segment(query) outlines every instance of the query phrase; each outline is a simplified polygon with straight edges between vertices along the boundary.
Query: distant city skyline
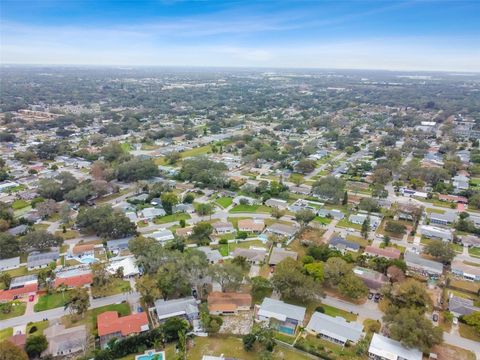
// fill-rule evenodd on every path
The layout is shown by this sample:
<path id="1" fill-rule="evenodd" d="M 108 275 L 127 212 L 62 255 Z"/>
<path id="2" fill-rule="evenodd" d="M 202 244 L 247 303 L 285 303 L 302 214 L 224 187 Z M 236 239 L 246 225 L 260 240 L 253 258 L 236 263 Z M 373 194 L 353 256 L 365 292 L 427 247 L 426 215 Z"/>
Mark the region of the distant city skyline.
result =
<path id="1" fill-rule="evenodd" d="M 386 70 L 480 72 L 480 1 L 263 1 L 259 2 L 235 1 L 61 1 L 54 0 L 22 1 L 3 0 L 0 5 L 0 63 L 5 64 L 62 64 L 73 65 L 243 67 L 284 68 L 377 69 Z"/>

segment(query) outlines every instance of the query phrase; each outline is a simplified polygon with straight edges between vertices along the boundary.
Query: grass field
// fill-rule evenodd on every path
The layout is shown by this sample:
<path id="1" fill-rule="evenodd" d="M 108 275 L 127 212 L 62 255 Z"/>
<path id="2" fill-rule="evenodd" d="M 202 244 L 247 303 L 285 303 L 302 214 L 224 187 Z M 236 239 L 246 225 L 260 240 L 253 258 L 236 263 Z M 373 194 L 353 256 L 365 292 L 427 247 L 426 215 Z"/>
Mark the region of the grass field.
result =
<path id="1" fill-rule="evenodd" d="M 26 332 L 27 336 L 34 335 L 43 335 L 44 330 L 49 326 L 49 321 L 47 320 L 43 321 L 42 321 L 31 323 L 30 322 L 27 326 Z M 33 326 L 34 327 L 36 328 L 36 331 L 32 331 Z"/>
<path id="2" fill-rule="evenodd" d="M 471 256 L 478 257 L 480 258 L 480 248 L 476 247 L 477 248 L 469 248 L 469 250 L 468 251 Z"/>
<path id="3" fill-rule="evenodd" d="M 3 329 L 0 330 L 0 341 L 6 340 L 7 339 L 13 335 L 13 328 L 11 327 Z"/>
<path id="4" fill-rule="evenodd" d="M 130 285 L 129 281 L 121 279 L 116 278 L 111 280 L 111 281 L 107 286 L 99 288 L 94 286 L 91 287 L 91 292 L 93 297 L 104 297 L 119 294 L 130 290 Z"/>
<path id="5" fill-rule="evenodd" d="M 155 219 L 154 222 L 156 224 L 162 224 L 167 223 L 180 221 L 182 219 L 186 220 L 191 218 L 191 216 L 189 214 L 185 213 L 175 213 L 177 214 L 168 215 L 161 217 Z"/>
<path id="6" fill-rule="evenodd" d="M 204 145 L 206 146 L 197 147 L 190 150 L 186 150 L 186 151 L 180 153 L 180 154 L 182 158 L 191 157 L 197 156 L 204 155 L 211 152 L 211 146 L 209 145 Z"/>
<path id="7" fill-rule="evenodd" d="M 354 242 L 358 244 L 363 247 L 365 247 L 369 245 L 369 241 L 361 237 L 349 234 L 349 235 L 346 236 L 346 240 Z"/>
<path id="8" fill-rule="evenodd" d="M 216 203 L 220 206 L 224 208 L 226 208 L 232 204 L 233 200 L 232 198 L 228 197 L 222 197 L 217 199 L 216 198 L 215 203 Z"/>
<path id="9" fill-rule="evenodd" d="M 241 205 L 241 204 L 232 208 L 229 212 L 232 213 L 270 213 L 272 209 L 264 205 Z"/>
<path id="10" fill-rule="evenodd" d="M 11 205 L 13 210 L 19 210 L 24 208 L 28 206 L 29 206 L 29 202 L 25 200 L 20 199 L 13 201 L 12 205 Z"/>
<path id="11" fill-rule="evenodd" d="M 12 309 L 10 313 L 6 313 L 0 312 L 0 320 L 4 320 L 23 315 L 25 313 L 26 309 L 26 304 L 27 303 L 23 302 L 16 301 L 12 303 Z"/>
<path id="12" fill-rule="evenodd" d="M 333 317 L 340 316 L 344 318 L 348 321 L 356 321 L 357 319 L 357 315 L 341 309 L 331 306 L 324 304 L 322 304 L 323 309 L 325 310 L 325 314 Z"/>
<path id="13" fill-rule="evenodd" d="M 34 305 L 34 311 L 37 312 L 43 311 L 55 308 L 64 306 L 68 300 L 68 291 L 65 291 L 64 295 L 60 292 L 51 294 L 44 295 L 39 297 L 37 304 Z"/>
<path id="14" fill-rule="evenodd" d="M 474 327 L 463 323 L 459 322 L 459 332 L 462 337 L 478 342 L 480 342 L 480 334 L 476 331 Z"/>
<path id="15" fill-rule="evenodd" d="M 314 219 L 314 221 L 318 222 L 324 225 L 327 225 L 331 223 L 333 219 L 324 217 L 316 216 Z"/>
<path id="16" fill-rule="evenodd" d="M 337 227 L 348 228 L 356 229 L 357 230 L 361 230 L 362 226 L 362 225 L 352 223 L 347 220 L 349 219 L 344 218 L 337 223 Z"/>
<path id="17" fill-rule="evenodd" d="M 244 350 L 242 339 L 234 337 L 216 337 L 210 336 L 208 337 L 196 337 L 194 340 L 194 347 L 188 350 L 187 355 L 187 360 L 195 360 L 202 359 L 203 355 L 214 355 L 219 356 L 222 354 L 226 357 L 230 357 L 245 360 L 254 360 L 258 359 L 258 351 L 252 351 L 248 352 Z M 274 349 L 272 356 L 272 359 L 279 360 L 311 360 L 311 358 L 293 349 L 278 345 Z"/>

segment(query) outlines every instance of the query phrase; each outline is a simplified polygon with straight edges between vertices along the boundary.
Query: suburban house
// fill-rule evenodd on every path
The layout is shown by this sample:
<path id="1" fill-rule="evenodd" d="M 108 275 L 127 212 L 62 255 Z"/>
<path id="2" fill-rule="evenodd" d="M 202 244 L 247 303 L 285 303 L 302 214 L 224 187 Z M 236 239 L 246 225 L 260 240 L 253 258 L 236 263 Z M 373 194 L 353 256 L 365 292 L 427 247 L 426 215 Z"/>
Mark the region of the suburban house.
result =
<path id="1" fill-rule="evenodd" d="M 111 240 L 107 240 L 107 248 L 112 252 L 117 252 L 128 249 L 128 245 L 129 241 L 134 237 L 132 236 L 124 238 Z"/>
<path id="2" fill-rule="evenodd" d="M 458 297 L 452 294 L 451 294 L 449 298 L 448 309 L 454 316 L 458 318 L 458 317 L 471 314 L 471 313 L 480 311 L 480 307 L 475 306 L 473 300 L 464 298 Z"/>
<path id="3" fill-rule="evenodd" d="M 399 259 L 401 254 L 401 251 L 397 249 L 392 247 L 380 248 L 369 245 L 365 247 L 364 255 L 372 257 L 382 257 L 390 259 Z"/>
<path id="4" fill-rule="evenodd" d="M 457 220 L 457 216 L 456 214 L 452 212 L 438 213 L 433 212 L 429 214 L 429 218 L 430 224 L 445 226 L 448 226 L 452 224 Z"/>
<path id="5" fill-rule="evenodd" d="M 211 249 L 211 248 L 207 246 L 202 246 L 204 247 L 198 247 L 197 249 L 205 254 L 209 263 L 211 264 L 215 264 L 221 262 L 223 262 L 223 257 L 219 251 L 215 249 Z"/>
<path id="6" fill-rule="evenodd" d="M 93 281 L 93 277 L 92 272 L 88 269 L 71 269 L 73 270 L 62 271 L 57 273 L 54 282 L 54 287 L 57 288 L 62 285 L 71 288 L 89 286 Z"/>
<path id="7" fill-rule="evenodd" d="M 199 311 L 197 301 L 195 298 L 191 297 L 179 298 L 181 299 L 166 300 L 160 299 L 155 301 L 155 305 L 154 309 L 157 315 L 158 321 L 163 322 L 172 317 L 182 317 L 186 319 L 191 322 L 199 318 Z"/>
<path id="8" fill-rule="evenodd" d="M 158 217 L 161 217 L 166 215 L 165 209 L 161 208 L 149 207 L 151 208 L 146 208 L 141 211 L 141 218 L 151 221 Z"/>
<path id="9" fill-rule="evenodd" d="M 368 352 L 370 360 L 422 360 L 423 356 L 422 352 L 417 349 L 411 348 L 411 349 L 404 346 L 399 342 L 384 336 L 374 333 L 372 338 Z"/>
<path id="10" fill-rule="evenodd" d="M 188 204 L 182 203 L 181 204 L 177 204 L 172 207 L 172 213 L 186 213 L 190 214 L 195 212 L 194 206 L 192 204 Z"/>
<path id="11" fill-rule="evenodd" d="M 0 290 L 0 302 L 11 301 L 17 298 L 32 294 L 35 294 L 38 289 L 38 282 L 37 275 L 24 275 L 26 276 L 17 277 L 12 279 L 10 286 L 8 290 Z"/>
<path id="12" fill-rule="evenodd" d="M 260 201 L 254 198 L 245 196 L 236 196 L 232 201 L 234 205 L 238 205 L 243 203 L 249 205 L 255 205 L 260 203 Z"/>
<path id="13" fill-rule="evenodd" d="M 349 241 L 348 241 L 339 236 L 335 236 L 330 239 L 329 243 L 329 247 L 332 248 L 336 249 L 342 252 L 343 254 L 346 251 L 358 252 L 360 248 L 360 244 Z"/>
<path id="14" fill-rule="evenodd" d="M 421 235 L 428 238 L 436 239 L 444 241 L 452 241 L 453 239 L 453 235 L 451 231 L 449 230 L 433 226 L 427 225 L 422 225 L 420 228 Z"/>
<path id="15" fill-rule="evenodd" d="M 466 176 L 462 175 L 457 175 L 452 178 L 452 184 L 457 192 L 459 192 L 463 190 L 468 190 L 469 188 L 469 183 L 470 179 Z"/>
<path id="16" fill-rule="evenodd" d="M 370 269 L 356 266 L 353 270 L 353 273 L 364 282 L 365 285 L 370 289 L 374 290 L 378 290 L 385 285 L 389 284 L 389 281 L 388 277 L 381 273 Z"/>
<path id="17" fill-rule="evenodd" d="M 214 230 L 217 234 L 224 234 L 231 233 L 235 232 L 235 228 L 233 226 L 230 222 L 224 222 L 218 221 L 220 222 L 213 223 L 212 226 Z"/>
<path id="18" fill-rule="evenodd" d="M 288 206 L 288 202 L 285 200 L 271 198 L 265 201 L 265 205 L 273 208 L 277 208 L 281 210 L 285 210 Z"/>
<path id="19" fill-rule="evenodd" d="M 282 301 L 269 298 L 265 298 L 261 305 L 256 305 L 255 310 L 255 320 L 261 322 L 267 322 L 278 331 L 291 335 L 295 333 L 298 326 L 302 327 L 305 316 L 306 308 L 295 305 L 287 304 Z"/>
<path id="20" fill-rule="evenodd" d="M 93 244 L 78 244 L 73 247 L 72 251 L 72 255 L 77 257 L 82 256 L 88 254 L 93 254 L 95 249 L 95 244 L 91 243 Z"/>
<path id="21" fill-rule="evenodd" d="M 242 219 L 238 221 L 238 230 L 250 233 L 260 233 L 264 230 L 265 226 L 265 224 L 263 220 L 257 219 Z"/>
<path id="22" fill-rule="evenodd" d="M 438 197 L 439 200 L 442 201 L 455 203 L 459 203 L 468 204 L 468 198 L 464 197 L 465 196 L 449 195 L 439 194 Z"/>
<path id="23" fill-rule="evenodd" d="M 348 322 L 341 316 L 334 317 L 318 312 L 314 312 L 306 328 L 307 332 L 326 340 L 343 346 L 348 342 L 357 343 L 362 338 L 363 330 L 363 326 L 356 322 Z"/>
<path id="24" fill-rule="evenodd" d="M 143 236 L 151 238 L 155 240 L 160 243 L 165 243 L 165 242 L 173 240 L 174 238 L 173 232 L 167 229 L 162 229 L 149 234 L 146 234 Z"/>
<path id="25" fill-rule="evenodd" d="M 11 228 L 7 230 L 7 232 L 12 235 L 17 236 L 22 235 L 26 233 L 28 229 L 28 226 L 24 224 Z"/>
<path id="26" fill-rule="evenodd" d="M 437 277 L 443 274 L 443 264 L 435 261 L 430 260 L 423 258 L 415 253 L 408 251 L 404 252 L 404 259 L 409 271 L 415 272 L 421 274 L 425 276 L 430 276 Z"/>
<path id="27" fill-rule="evenodd" d="M 476 281 L 480 281 L 480 267 L 476 266 L 468 265 L 458 260 L 454 260 L 451 265 L 451 272 L 456 275 L 466 280 Z"/>
<path id="28" fill-rule="evenodd" d="M 283 248 L 279 247 L 274 247 L 272 250 L 270 257 L 269 262 L 268 262 L 270 266 L 274 266 L 281 262 L 283 260 L 287 258 L 291 258 L 295 260 L 297 259 L 298 255 L 296 252 L 287 250 Z"/>
<path id="29" fill-rule="evenodd" d="M 425 199 L 427 199 L 428 195 L 426 192 L 422 192 L 406 188 L 400 188 L 400 192 L 403 196 L 410 197 L 417 197 Z"/>
<path id="30" fill-rule="evenodd" d="M 274 223 L 266 228 L 265 232 L 277 235 L 286 237 L 289 239 L 293 238 L 293 237 L 296 233 L 298 230 L 295 226 L 291 225 L 288 225 L 280 223 Z"/>
<path id="31" fill-rule="evenodd" d="M 47 267 L 50 263 L 55 262 L 60 257 L 58 249 L 57 251 L 45 252 L 46 253 L 35 252 L 28 255 L 27 262 L 27 266 L 28 270 L 40 269 L 41 268 Z"/>
<path id="32" fill-rule="evenodd" d="M 261 248 L 251 247 L 247 249 L 236 247 L 232 254 L 233 257 L 244 257 L 247 261 L 248 262 L 252 264 L 259 264 L 264 261 L 266 256 L 267 252 L 265 248 Z"/>
<path id="33" fill-rule="evenodd" d="M 126 256 L 124 257 L 115 257 L 111 259 L 107 267 L 107 271 L 112 274 L 116 274 L 119 268 L 122 268 L 124 278 L 128 278 L 136 276 L 140 274 L 140 271 L 133 256 Z"/>
<path id="34" fill-rule="evenodd" d="M 208 296 L 207 300 L 208 304 L 209 313 L 215 315 L 227 315 L 238 314 L 239 311 L 247 311 L 251 309 L 252 303 L 252 296 L 246 293 L 226 292 L 228 293 L 220 292 L 211 292 Z"/>
<path id="35" fill-rule="evenodd" d="M 144 312 L 133 314 L 126 316 L 120 317 L 117 311 L 108 311 L 98 315 L 97 320 L 98 333 L 100 340 L 101 347 L 105 348 L 111 338 L 120 338 L 139 333 L 149 330 L 149 326 L 147 314 Z"/>
<path id="36" fill-rule="evenodd" d="M 18 268 L 20 265 L 20 257 L 12 257 L 14 258 L 4 259 L 0 260 L 0 271 L 4 271 Z"/>
<path id="37" fill-rule="evenodd" d="M 63 325 L 59 324 L 55 324 L 44 330 L 44 334 L 48 342 L 48 347 L 42 355 L 63 356 L 76 353 L 85 350 L 87 343 L 87 333 L 85 325 L 80 325 L 75 327 L 67 328 Z"/>
<path id="38" fill-rule="evenodd" d="M 345 215 L 342 211 L 334 209 L 330 210 L 324 208 L 317 210 L 317 214 L 318 216 L 323 218 L 330 217 L 337 220 L 342 220 L 345 216 Z"/>
<path id="39" fill-rule="evenodd" d="M 305 195 L 309 195 L 311 192 L 311 186 L 290 186 L 289 188 L 290 192 L 292 192 L 296 194 Z"/>
<path id="40" fill-rule="evenodd" d="M 381 218 L 377 216 L 365 214 L 353 214 L 348 217 L 349 222 L 350 222 L 354 224 L 361 225 L 368 219 L 369 219 L 370 224 L 370 228 L 373 230 L 377 229 L 381 222 Z"/>

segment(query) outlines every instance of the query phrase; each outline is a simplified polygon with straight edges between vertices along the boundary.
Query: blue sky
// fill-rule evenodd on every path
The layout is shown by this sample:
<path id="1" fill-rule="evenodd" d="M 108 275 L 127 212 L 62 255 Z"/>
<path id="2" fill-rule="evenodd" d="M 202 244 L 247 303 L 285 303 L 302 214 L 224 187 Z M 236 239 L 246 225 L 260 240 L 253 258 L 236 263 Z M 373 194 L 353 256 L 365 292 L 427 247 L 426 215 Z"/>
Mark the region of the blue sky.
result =
<path id="1" fill-rule="evenodd" d="M 182 1 L 168 0 L 147 1 L 15 0 L 1 0 L 0 5 L 0 63 L 41 64 L 135 65 L 198 66 L 295 67 L 413 70 L 480 71 L 480 1 L 386 1 Z"/>

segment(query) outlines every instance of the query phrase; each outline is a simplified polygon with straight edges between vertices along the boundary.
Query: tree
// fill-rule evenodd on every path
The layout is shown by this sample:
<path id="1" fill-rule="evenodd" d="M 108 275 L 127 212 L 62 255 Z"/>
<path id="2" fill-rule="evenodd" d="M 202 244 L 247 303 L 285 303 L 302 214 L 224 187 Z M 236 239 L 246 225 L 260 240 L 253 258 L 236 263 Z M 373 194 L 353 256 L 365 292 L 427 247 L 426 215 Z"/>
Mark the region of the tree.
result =
<path id="1" fill-rule="evenodd" d="M 470 197 L 469 201 L 469 205 L 475 207 L 476 209 L 480 209 L 480 192 L 476 192 L 475 194 Z"/>
<path id="2" fill-rule="evenodd" d="M 25 349 L 27 353 L 30 358 L 38 358 L 44 350 L 45 351 L 48 347 L 48 342 L 45 336 L 43 335 L 34 335 L 27 337 L 27 338 L 25 346 Z"/>
<path id="3" fill-rule="evenodd" d="M 193 226 L 192 232 L 191 239 L 195 240 L 198 243 L 202 244 L 209 243 L 209 236 L 213 233 L 213 229 L 212 225 L 208 222 L 199 222 Z"/>
<path id="4" fill-rule="evenodd" d="M 12 275 L 11 277 L 10 273 L 5 272 L 1 272 L 0 275 L 0 282 L 2 282 L 8 290 L 8 287 L 9 289 L 12 279 Z"/>
<path id="5" fill-rule="evenodd" d="M 316 166 L 316 162 L 314 160 L 306 159 L 302 159 L 304 160 L 300 160 L 295 166 L 295 171 L 302 174 L 306 174 L 310 173 L 314 170 Z"/>
<path id="6" fill-rule="evenodd" d="M 36 210 L 38 211 L 38 215 L 42 218 L 46 218 L 51 216 L 57 212 L 58 210 L 58 205 L 56 201 L 52 199 L 46 199 L 46 200 L 38 204 L 37 203 Z"/>
<path id="7" fill-rule="evenodd" d="M 313 262 L 304 265 L 304 268 L 308 275 L 313 276 L 314 279 L 320 282 L 324 282 L 324 264 L 321 262 Z"/>
<path id="8" fill-rule="evenodd" d="M 372 176 L 372 181 L 374 184 L 385 185 L 390 181 L 392 180 L 392 175 L 390 170 L 386 168 L 377 168 L 374 172 Z"/>
<path id="9" fill-rule="evenodd" d="M 137 279 L 135 283 L 136 290 L 140 293 L 143 301 L 147 304 L 153 304 L 155 300 L 159 298 L 161 295 L 154 278 L 147 274 L 145 274 Z"/>
<path id="10" fill-rule="evenodd" d="M 352 269 L 351 265 L 341 258 L 337 257 L 330 257 L 326 262 L 324 266 L 324 277 L 326 282 L 332 286 L 336 285 L 340 283 L 343 277 L 352 272 L 351 268 Z"/>
<path id="11" fill-rule="evenodd" d="M 20 244 L 14 236 L 10 234 L 5 232 L 6 233 L 0 233 L 0 259 L 6 259 L 18 256 L 20 252 Z"/>
<path id="12" fill-rule="evenodd" d="M 172 208 L 173 206 L 178 204 L 179 200 L 176 194 L 172 192 L 166 192 L 161 195 L 162 206 L 167 214 L 172 214 Z"/>
<path id="13" fill-rule="evenodd" d="M 405 280 L 405 273 L 398 267 L 394 265 L 392 265 L 387 268 L 387 275 L 392 283 L 395 282 L 401 282 Z"/>
<path id="14" fill-rule="evenodd" d="M 65 308 L 70 310 L 71 313 L 83 317 L 86 312 L 90 306 L 90 299 L 88 291 L 84 288 L 74 288 L 69 291 L 69 299 L 65 306 Z"/>
<path id="15" fill-rule="evenodd" d="M 100 288 L 104 287 L 108 285 L 110 281 L 110 276 L 107 270 L 106 265 L 105 263 L 97 262 L 91 264 L 92 275 L 93 279 L 93 286 Z"/>
<path id="16" fill-rule="evenodd" d="M 179 317 L 173 317 L 166 320 L 161 326 L 163 332 L 165 337 L 165 342 L 172 342 L 178 340 L 179 337 L 178 334 L 189 329 L 189 325 L 187 321 Z"/>
<path id="17" fill-rule="evenodd" d="M 362 224 L 361 231 L 362 236 L 366 239 L 368 238 L 368 234 L 370 229 L 370 219 L 367 215 L 367 217 Z"/>
<path id="18" fill-rule="evenodd" d="M 456 254 L 451 244 L 447 242 L 443 242 L 442 240 L 433 240 L 427 244 L 424 249 L 426 253 L 431 255 L 445 264 L 449 264 L 453 259 L 456 255 Z"/>
<path id="19" fill-rule="evenodd" d="M 212 161 L 205 157 L 201 156 L 183 161 L 179 176 L 183 180 L 187 180 L 196 183 L 200 186 L 215 188 L 222 188 L 226 182 L 225 172 L 228 170 L 227 166 L 223 163 Z"/>
<path id="20" fill-rule="evenodd" d="M 338 288 L 342 295 L 346 296 L 353 299 L 358 299 L 363 297 L 367 295 L 369 290 L 362 280 L 350 272 L 349 274 L 343 277 L 340 282 Z"/>
<path id="21" fill-rule="evenodd" d="M 0 360 L 28 360 L 28 355 L 22 349 L 11 342 L 7 340 L 4 340 L 0 342 Z"/>
<path id="22" fill-rule="evenodd" d="M 191 293 L 191 284 L 186 272 L 186 260 L 179 253 L 172 256 L 159 266 L 156 276 L 157 285 L 164 299 L 184 296 Z"/>
<path id="23" fill-rule="evenodd" d="M 402 223 L 394 221 L 387 221 L 385 228 L 386 231 L 391 233 L 400 235 L 405 233 L 406 227 Z"/>
<path id="24" fill-rule="evenodd" d="M 113 209 L 110 205 L 105 205 L 94 208 L 83 208 L 80 210 L 76 220 L 77 225 L 83 232 L 90 233 L 94 233 L 98 236 L 108 239 L 117 239 L 127 237 L 136 234 L 136 225 L 130 221 L 130 220 L 123 212 Z"/>
<path id="25" fill-rule="evenodd" d="M 304 227 L 311 221 L 316 217 L 315 213 L 308 209 L 301 209 L 295 213 L 295 219 Z"/>
<path id="26" fill-rule="evenodd" d="M 198 215 L 203 216 L 211 215 L 213 213 L 214 209 L 213 205 L 209 203 L 199 203 L 197 206 L 196 210 L 198 214 Z"/>
<path id="27" fill-rule="evenodd" d="M 378 212 L 380 209 L 378 201 L 372 198 L 364 197 L 360 200 L 359 207 L 359 209 L 369 212 Z"/>
<path id="28" fill-rule="evenodd" d="M 172 164 L 172 165 L 177 163 L 182 158 L 179 152 L 173 151 L 171 152 L 166 154 L 165 156 L 165 160 L 166 160 L 168 164 Z"/>
<path id="29" fill-rule="evenodd" d="M 70 221 L 71 220 L 70 215 L 71 210 L 70 207 L 67 203 L 64 203 L 60 208 L 59 213 L 62 224 L 68 224 Z"/>
<path id="30" fill-rule="evenodd" d="M 124 157 L 125 153 L 123 149 L 121 144 L 118 142 L 110 142 L 110 143 L 102 148 L 100 153 L 104 158 L 106 161 L 111 162 L 118 160 L 122 157 Z"/>
<path id="31" fill-rule="evenodd" d="M 434 345 L 441 344 L 443 336 L 443 331 L 440 327 L 434 326 L 430 320 L 420 314 L 414 309 L 405 308 L 398 311 L 398 312 L 388 310 L 383 319 L 389 331 L 390 337 L 395 340 L 397 340 L 407 347 L 414 347 L 420 349 L 423 353 L 428 353 Z"/>
<path id="32" fill-rule="evenodd" d="M 242 339 L 245 351 L 252 351 L 256 341 L 256 335 L 252 333 L 250 333 L 245 335 L 244 335 Z"/>
<path id="33" fill-rule="evenodd" d="M 48 250 L 52 247 L 57 247 L 61 245 L 64 241 L 62 237 L 54 235 L 44 230 L 36 230 L 26 234 L 21 240 L 20 244 L 22 249 L 26 251 L 33 249 L 40 251 Z"/>
<path id="34" fill-rule="evenodd" d="M 127 182 L 132 182 L 140 180 L 146 180 L 156 176 L 159 174 L 158 166 L 154 163 L 152 159 L 138 160 L 140 159 L 133 159 L 119 165 L 117 171 L 117 180 Z"/>
<path id="35" fill-rule="evenodd" d="M 317 195 L 322 199 L 335 204 L 339 204 L 344 195 L 345 187 L 345 182 L 341 179 L 337 178 L 333 176 L 326 176 L 317 181 L 313 186 L 313 193 Z"/>
<path id="36" fill-rule="evenodd" d="M 285 210 L 283 210 L 277 207 L 273 207 L 271 213 L 271 214 L 274 218 L 279 219 L 286 214 Z"/>
<path id="37" fill-rule="evenodd" d="M 348 205 L 348 192 L 346 191 L 345 190 L 342 202 L 342 205 Z"/>
<path id="38" fill-rule="evenodd" d="M 416 280 L 412 279 L 408 279 L 400 283 L 396 283 L 392 286 L 386 288 L 382 291 L 394 306 L 398 308 L 408 308 L 415 309 L 420 312 L 425 312 L 428 305 L 432 302 L 423 284 Z"/>
<path id="39" fill-rule="evenodd" d="M 190 193 L 187 193 L 184 197 L 182 202 L 186 204 L 192 204 L 195 198 L 195 197 L 192 193 L 188 192 Z"/>
<path id="40" fill-rule="evenodd" d="M 480 311 L 475 311 L 470 314 L 466 315 L 463 316 L 462 319 L 466 324 L 474 327 L 477 333 L 480 333 Z"/>
<path id="41" fill-rule="evenodd" d="M 225 264 L 217 264 L 213 265 L 210 271 L 211 276 L 213 280 L 219 283 L 223 292 L 230 291 L 234 291 L 238 290 L 244 278 L 243 271 L 241 267 L 233 263 L 227 263 Z"/>
<path id="42" fill-rule="evenodd" d="M 263 301 L 263 299 L 271 294 L 273 289 L 272 285 L 269 280 L 264 278 L 265 277 L 257 276 L 251 279 L 252 290 L 251 291 L 253 299 L 254 299 L 259 302 Z"/>
<path id="43" fill-rule="evenodd" d="M 302 265 L 291 258 L 287 258 L 276 265 L 274 274 L 271 279 L 272 284 L 275 290 L 279 292 L 285 299 L 297 299 L 301 301 L 308 301 L 315 298 L 317 294 L 321 293 L 320 283 L 314 280 L 314 278 L 304 274 Z"/>

